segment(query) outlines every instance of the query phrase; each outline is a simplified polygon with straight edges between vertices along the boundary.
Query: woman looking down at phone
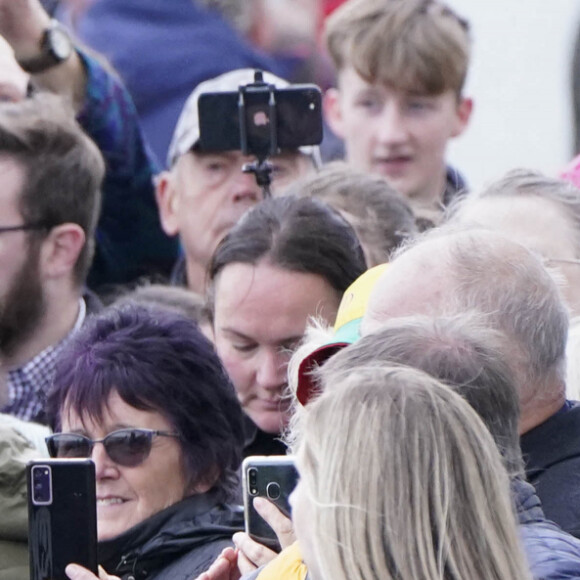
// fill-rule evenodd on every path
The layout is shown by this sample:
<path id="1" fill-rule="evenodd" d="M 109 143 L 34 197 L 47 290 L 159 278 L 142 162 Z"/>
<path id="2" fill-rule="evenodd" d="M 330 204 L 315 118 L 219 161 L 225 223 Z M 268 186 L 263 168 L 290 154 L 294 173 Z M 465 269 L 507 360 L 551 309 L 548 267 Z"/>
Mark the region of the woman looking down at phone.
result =
<path id="1" fill-rule="evenodd" d="M 209 266 L 210 293 L 215 347 L 230 376 L 245 414 L 245 456 L 284 454 L 286 448 L 278 439 L 288 421 L 291 398 L 287 397 L 286 367 L 293 348 L 301 341 L 309 317 L 318 316 L 333 325 L 342 294 L 348 286 L 366 270 L 364 254 L 355 232 L 339 213 L 323 202 L 313 199 L 284 196 L 263 201 L 247 212 L 217 247 Z"/>
<path id="2" fill-rule="evenodd" d="M 96 475 L 98 546 L 100 564 L 109 572 L 126 579 L 172 580 L 196 577 L 231 541 L 231 536 L 244 525 L 239 509 L 228 505 L 237 487 L 236 471 L 241 461 L 242 439 L 242 412 L 226 373 L 211 345 L 191 321 L 167 310 L 131 305 L 109 310 L 87 322 L 61 358 L 48 403 L 56 433 L 46 439 L 52 457 L 90 457 L 95 463 Z"/>

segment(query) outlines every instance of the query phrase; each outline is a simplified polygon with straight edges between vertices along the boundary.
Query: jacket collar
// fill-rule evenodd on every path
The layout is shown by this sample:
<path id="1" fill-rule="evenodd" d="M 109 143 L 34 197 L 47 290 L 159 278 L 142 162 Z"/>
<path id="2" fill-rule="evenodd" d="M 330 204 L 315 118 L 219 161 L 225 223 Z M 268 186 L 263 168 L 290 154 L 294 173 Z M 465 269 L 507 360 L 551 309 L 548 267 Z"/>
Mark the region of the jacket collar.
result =
<path id="1" fill-rule="evenodd" d="M 131 572 L 137 578 L 145 575 L 145 569 L 151 571 L 162 567 L 198 546 L 221 539 L 230 539 L 232 535 L 243 527 L 243 517 L 241 511 L 234 507 L 217 504 L 215 492 L 191 496 L 161 511 L 111 540 L 100 542 L 98 547 L 100 563 L 108 572 L 121 575 Z"/>

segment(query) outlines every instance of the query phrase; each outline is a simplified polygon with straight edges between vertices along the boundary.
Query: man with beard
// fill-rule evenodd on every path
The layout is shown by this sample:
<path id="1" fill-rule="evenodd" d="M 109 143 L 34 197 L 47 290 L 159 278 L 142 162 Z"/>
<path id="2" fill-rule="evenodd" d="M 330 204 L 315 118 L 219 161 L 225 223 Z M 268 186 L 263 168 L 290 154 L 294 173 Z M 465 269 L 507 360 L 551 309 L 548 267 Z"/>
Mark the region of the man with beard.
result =
<path id="1" fill-rule="evenodd" d="M 57 355 L 94 305 L 83 296 L 83 287 L 94 251 L 94 234 L 100 206 L 100 192 L 104 171 L 104 163 L 96 146 L 82 131 L 74 119 L 74 115 L 58 98 L 48 95 L 39 96 L 17 103 L 0 105 L 0 235 L 0 354 L 8 374 L 8 401 L 2 411 L 26 420 L 44 421 L 44 396 L 51 383 Z"/>

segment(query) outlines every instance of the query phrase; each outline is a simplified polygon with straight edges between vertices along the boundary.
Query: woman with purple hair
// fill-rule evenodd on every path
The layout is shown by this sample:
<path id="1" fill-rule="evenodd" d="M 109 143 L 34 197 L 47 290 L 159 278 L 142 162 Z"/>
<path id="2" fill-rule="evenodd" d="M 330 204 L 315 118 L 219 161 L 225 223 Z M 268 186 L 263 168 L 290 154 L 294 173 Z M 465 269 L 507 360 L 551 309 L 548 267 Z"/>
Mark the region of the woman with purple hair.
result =
<path id="1" fill-rule="evenodd" d="M 125 580 L 136 578 L 162 580 L 195 577 L 213 561 L 224 547 L 231 545 L 231 535 L 242 528 L 243 519 L 238 509 L 231 505 L 237 486 L 237 472 L 242 454 L 242 412 L 228 377 L 210 343 L 190 320 L 167 310 L 130 305 L 111 309 L 88 321 L 60 359 L 48 406 L 55 433 L 46 440 L 52 457 L 91 457 L 96 469 L 98 546 L 100 565 Z M 71 566 L 66 570 L 70 577 L 93 577 L 89 572 Z"/>

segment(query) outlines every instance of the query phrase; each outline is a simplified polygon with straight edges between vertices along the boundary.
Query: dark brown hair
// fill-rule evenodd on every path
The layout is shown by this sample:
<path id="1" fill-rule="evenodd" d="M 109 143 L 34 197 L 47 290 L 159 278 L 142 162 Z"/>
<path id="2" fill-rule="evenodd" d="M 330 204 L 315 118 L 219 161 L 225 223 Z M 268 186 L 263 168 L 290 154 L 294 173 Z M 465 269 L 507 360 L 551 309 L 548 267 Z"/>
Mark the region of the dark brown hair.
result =
<path id="1" fill-rule="evenodd" d="M 103 159 L 97 147 L 83 131 L 75 120 L 73 111 L 57 96 L 45 94 L 39 94 L 18 103 L 3 103 L 0 107 L 0 155 L 13 159 L 22 167 L 25 179 L 20 201 L 20 211 L 25 222 L 44 226 L 43 230 L 34 232 L 30 235 L 46 235 L 53 227 L 66 223 L 75 223 L 85 231 L 86 242 L 77 259 L 74 271 L 76 282 L 82 285 L 89 269 L 94 251 L 94 236 L 100 209 L 101 186 L 105 170 Z"/>

